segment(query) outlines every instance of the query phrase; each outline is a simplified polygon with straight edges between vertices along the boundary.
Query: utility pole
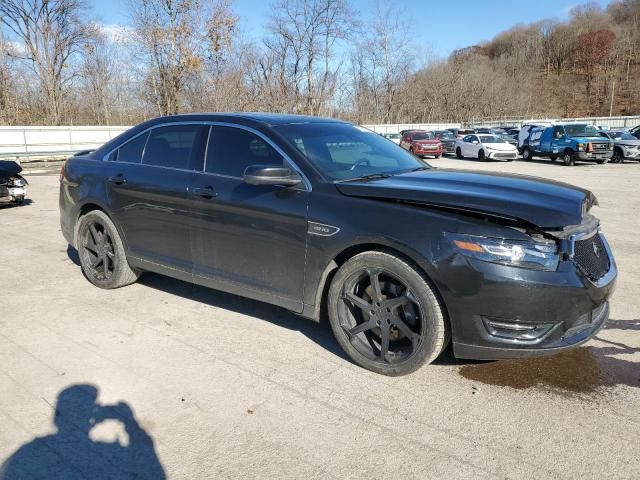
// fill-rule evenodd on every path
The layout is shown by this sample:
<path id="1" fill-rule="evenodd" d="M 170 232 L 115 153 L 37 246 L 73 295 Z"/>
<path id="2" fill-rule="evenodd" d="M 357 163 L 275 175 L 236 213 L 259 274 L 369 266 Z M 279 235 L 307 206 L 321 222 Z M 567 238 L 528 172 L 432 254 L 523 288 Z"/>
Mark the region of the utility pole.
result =
<path id="1" fill-rule="evenodd" d="M 612 80 L 611 98 L 610 101 L 610 108 L 609 117 L 613 116 L 612 115 L 613 105 L 614 100 L 615 82 L 615 77 L 613 77 Z"/>

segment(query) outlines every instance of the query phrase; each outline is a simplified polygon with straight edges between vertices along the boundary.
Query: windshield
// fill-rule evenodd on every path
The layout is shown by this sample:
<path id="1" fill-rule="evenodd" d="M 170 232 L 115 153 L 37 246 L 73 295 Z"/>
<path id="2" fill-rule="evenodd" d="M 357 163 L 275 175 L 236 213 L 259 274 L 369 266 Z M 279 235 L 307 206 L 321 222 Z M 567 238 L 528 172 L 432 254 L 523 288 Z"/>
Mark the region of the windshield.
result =
<path id="1" fill-rule="evenodd" d="M 440 139 L 444 140 L 449 139 L 455 139 L 455 136 L 449 131 L 443 131 L 445 132 L 440 132 L 438 135 Z"/>
<path id="2" fill-rule="evenodd" d="M 631 134 L 627 132 L 610 132 L 610 135 L 616 140 L 638 140 L 636 137 Z"/>
<path id="3" fill-rule="evenodd" d="M 590 125 L 582 124 L 576 125 L 564 125 L 565 133 L 566 131 L 567 136 L 574 137 L 598 137 L 600 136 L 596 128 Z"/>
<path id="4" fill-rule="evenodd" d="M 434 136 L 432 134 L 428 133 L 417 133 L 411 135 L 412 140 L 430 140 L 434 139 Z"/>
<path id="5" fill-rule="evenodd" d="M 281 135 L 323 173 L 334 180 L 339 180 L 377 174 L 393 174 L 420 168 L 425 168 L 429 165 L 419 161 L 413 156 L 395 144 L 372 132 L 362 127 L 349 124 L 333 123 L 284 124 L 273 128 Z"/>
<path id="6" fill-rule="evenodd" d="M 479 138 L 482 144 L 483 143 L 504 143 L 504 141 L 495 136 L 491 135 L 480 135 Z"/>

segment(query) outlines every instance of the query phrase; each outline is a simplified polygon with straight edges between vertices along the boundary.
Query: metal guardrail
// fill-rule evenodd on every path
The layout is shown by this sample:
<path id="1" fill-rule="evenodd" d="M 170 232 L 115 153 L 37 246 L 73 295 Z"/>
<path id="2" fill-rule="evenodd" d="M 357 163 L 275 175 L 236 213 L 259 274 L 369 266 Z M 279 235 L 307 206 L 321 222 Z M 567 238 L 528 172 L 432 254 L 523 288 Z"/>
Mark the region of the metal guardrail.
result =
<path id="1" fill-rule="evenodd" d="M 95 149 L 131 127 L 125 126 L 71 126 L 67 127 L 47 126 L 4 127 L 0 125 L 0 159 L 12 159 L 19 162 L 40 161 L 50 159 L 68 157 L 81 151 Z"/>

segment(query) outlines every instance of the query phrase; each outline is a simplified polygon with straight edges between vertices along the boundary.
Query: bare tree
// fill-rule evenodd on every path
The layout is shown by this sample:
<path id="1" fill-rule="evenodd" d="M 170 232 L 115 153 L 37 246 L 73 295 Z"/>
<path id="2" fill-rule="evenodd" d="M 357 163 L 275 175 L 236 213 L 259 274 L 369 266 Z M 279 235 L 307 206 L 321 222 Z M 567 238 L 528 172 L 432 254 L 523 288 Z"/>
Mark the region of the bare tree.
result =
<path id="1" fill-rule="evenodd" d="M 82 0 L 1 0 L 0 5 L 0 20 L 7 28 L 15 39 L 23 45 L 19 52 L 13 54 L 14 57 L 29 63 L 37 77 L 44 95 L 43 108 L 49 121 L 55 124 L 59 123 L 62 115 L 64 96 L 67 88 L 77 72 L 72 66 L 74 57 L 80 54 L 92 37 L 94 26 L 83 21 L 85 6 Z"/>
<path id="2" fill-rule="evenodd" d="M 336 62 L 336 47 L 338 42 L 347 39 L 354 24 L 352 11 L 345 0 L 280 0 L 272 6 L 272 13 L 269 25 L 270 36 L 264 42 L 271 58 L 269 63 L 278 68 L 275 76 L 281 85 L 290 81 L 293 85 L 294 111 L 314 115 L 327 111 L 331 100 L 336 90 L 340 67 L 340 62 Z"/>

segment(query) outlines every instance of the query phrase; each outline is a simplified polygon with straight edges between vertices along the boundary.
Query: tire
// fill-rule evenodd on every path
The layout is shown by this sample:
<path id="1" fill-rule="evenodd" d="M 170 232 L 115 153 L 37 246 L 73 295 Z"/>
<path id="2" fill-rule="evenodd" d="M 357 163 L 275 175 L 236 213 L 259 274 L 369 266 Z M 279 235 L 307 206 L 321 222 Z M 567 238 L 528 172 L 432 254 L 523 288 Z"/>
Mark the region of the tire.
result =
<path id="1" fill-rule="evenodd" d="M 557 155 L 552 155 L 548 158 L 550 158 L 552 162 L 553 162 L 557 161 L 558 157 Z"/>
<path id="2" fill-rule="evenodd" d="M 331 327 L 340 346 L 355 363 L 374 372 L 390 376 L 399 376 L 413 372 L 423 365 L 433 362 L 443 351 L 450 337 L 443 309 L 428 279 L 405 260 L 391 253 L 383 251 L 370 251 L 356 255 L 343 264 L 333 278 L 328 295 L 328 311 Z M 384 353 L 385 335 L 388 352 Z M 377 277 L 378 290 L 374 287 Z M 395 306 L 388 302 L 397 302 Z"/>
<path id="3" fill-rule="evenodd" d="M 140 273 L 129 266 L 123 244 L 117 229 L 107 214 L 99 210 L 93 210 L 81 217 L 78 223 L 76 241 L 79 256 L 83 273 L 88 280 L 97 287 L 105 289 L 116 289 L 134 283 L 139 278 Z"/>
<path id="4" fill-rule="evenodd" d="M 527 147 L 524 147 L 522 151 L 522 154 L 523 160 L 528 161 L 530 161 L 532 158 L 531 150 Z"/>
<path id="5" fill-rule="evenodd" d="M 571 166 L 575 165 L 575 159 L 573 153 L 570 151 L 565 151 L 562 157 L 564 165 L 567 166 Z"/>
<path id="6" fill-rule="evenodd" d="M 461 150 L 458 146 L 456 149 L 456 157 L 459 159 L 464 159 L 464 157 L 461 152 Z"/>
<path id="7" fill-rule="evenodd" d="M 486 160 L 486 156 L 484 150 L 480 150 L 478 153 L 478 157 L 477 157 L 479 161 L 484 161 Z"/>
<path id="8" fill-rule="evenodd" d="M 597 162 L 596 163 L 600 165 L 607 163 L 607 159 L 599 159 L 595 161 Z"/>
<path id="9" fill-rule="evenodd" d="M 434 158 L 436 159 L 438 159 L 442 156 L 440 155 L 435 155 Z"/>
<path id="10" fill-rule="evenodd" d="M 618 148 L 614 148 L 613 154 L 611 158 L 610 163 L 624 163 L 624 157 L 622 151 Z"/>

